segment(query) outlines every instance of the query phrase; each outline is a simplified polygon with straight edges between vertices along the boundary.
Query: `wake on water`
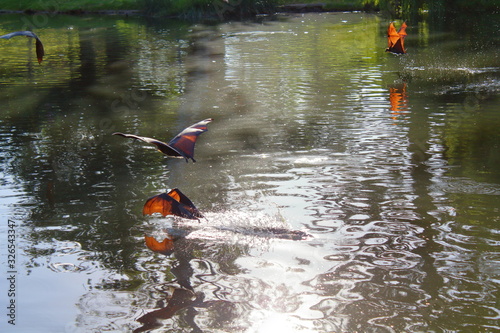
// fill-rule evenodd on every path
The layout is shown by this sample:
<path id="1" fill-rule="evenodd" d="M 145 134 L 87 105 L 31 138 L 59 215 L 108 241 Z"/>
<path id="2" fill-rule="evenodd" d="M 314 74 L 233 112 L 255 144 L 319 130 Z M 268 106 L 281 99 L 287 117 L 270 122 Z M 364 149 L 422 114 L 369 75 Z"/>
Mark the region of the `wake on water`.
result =
<path id="1" fill-rule="evenodd" d="M 165 232 L 172 238 L 204 239 L 217 242 L 234 243 L 246 243 L 256 239 L 264 239 L 305 240 L 312 238 L 306 231 L 293 229 L 290 226 L 279 213 L 272 215 L 260 212 L 247 212 L 235 210 L 224 210 L 226 211 L 204 213 L 204 217 L 198 221 L 185 219 L 174 217 L 161 218 L 153 217 L 147 222 L 153 228 L 151 234 L 165 234 Z"/>

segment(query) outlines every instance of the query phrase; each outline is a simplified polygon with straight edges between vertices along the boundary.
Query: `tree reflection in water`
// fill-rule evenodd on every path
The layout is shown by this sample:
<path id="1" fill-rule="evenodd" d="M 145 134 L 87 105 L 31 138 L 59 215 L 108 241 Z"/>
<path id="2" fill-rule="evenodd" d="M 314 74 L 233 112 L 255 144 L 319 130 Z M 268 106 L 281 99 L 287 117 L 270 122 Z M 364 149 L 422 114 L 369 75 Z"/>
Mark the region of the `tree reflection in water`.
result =
<path id="1" fill-rule="evenodd" d="M 155 252 L 160 253 L 166 256 L 175 255 L 176 262 L 170 271 L 174 274 L 176 280 L 170 283 L 176 283 L 181 287 L 176 287 L 172 286 L 169 291 L 170 294 L 165 298 L 166 305 L 159 309 L 149 312 L 136 320 L 143 325 L 133 332 L 142 332 L 163 326 L 162 321 L 173 317 L 180 310 L 187 309 L 182 317 L 185 322 L 192 330 L 192 332 L 200 332 L 204 331 L 196 324 L 195 318 L 197 313 L 196 308 L 220 307 L 222 311 L 215 311 L 215 313 L 223 313 L 226 317 L 230 312 L 231 302 L 221 300 L 205 301 L 205 296 L 203 292 L 195 292 L 190 282 L 193 272 L 191 265 L 191 260 L 195 258 L 192 253 L 185 250 L 191 246 L 188 244 L 182 244 L 187 241 L 185 237 L 181 237 L 176 239 L 168 235 L 161 243 L 150 236 L 145 236 L 145 242 L 148 248 Z M 215 271 L 211 269 L 209 274 L 216 275 Z M 232 318 L 225 318 L 226 321 Z"/>
<path id="2" fill-rule="evenodd" d="M 215 290 L 212 294 L 215 299 L 219 297 L 217 291 L 223 288 L 215 283 L 217 273 L 210 261 L 199 258 L 192 253 L 201 251 L 199 240 L 193 240 L 187 237 L 191 231 L 184 231 L 176 230 L 177 237 L 163 233 L 164 239 L 160 242 L 152 236 L 145 235 L 144 240 L 147 248 L 168 258 L 174 257 L 175 261 L 169 268 L 169 272 L 175 276 L 175 280 L 166 282 L 169 286 L 168 294 L 165 299 L 165 304 L 159 309 L 149 312 L 136 320 L 144 325 L 133 332 L 141 332 L 163 326 L 162 320 L 170 319 L 180 310 L 186 309 L 182 316 L 183 321 L 195 332 L 203 332 L 196 323 L 195 317 L 198 312 L 194 308 L 210 308 L 212 313 L 221 317 L 216 320 L 229 321 L 240 315 L 236 311 L 234 302 L 221 299 L 207 300 L 204 291 L 196 291 L 193 287 L 191 281 L 194 271 L 191 265 L 193 261 L 206 267 L 206 273 L 195 274 L 198 282 L 213 284 Z M 212 229 L 215 235 L 222 228 L 225 232 L 247 235 L 242 237 L 271 239 L 304 240 L 311 236 L 302 231 L 279 228 L 239 228 L 235 229 L 225 227 Z M 165 289 L 164 282 L 160 282 L 161 288 Z"/>
<path id="3" fill-rule="evenodd" d="M 499 137 L 497 35 L 493 25 L 477 25 L 477 17 L 470 26 L 459 24 L 437 31 L 431 22 L 412 23 L 407 40 L 412 51 L 399 58 L 384 52 L 386 21 L 377 15 L 336 13 L 255 23 L 232 22 L 215 26 L 170 26 L 165 22 L 138 22 L 128 18 L 53 18 L 43 32 L 44 42 L 52 46 L 42 65 L 20 62 L 18 52 L 30 52 L 24 44 L 4 50 L 0 67 L 0 99 L 4 106 L 0 117 L 1 205 L 5 217 L 19 220 L 19 247 L 23 262 L 20 285 L 31 298 L 23 306 L 25 331 L 61 331 L 69 320 L 81 331 L 124 331 L 152 327 L 168 317 L 162 329 L 257 331 L 256 322 L 271 328 L 275 319 L 290 331 L 424 331 L 497 329 L 498 253 Z M 173 242 L 157 238 L 164 255 L 144 248 L 144 234 L 151 235 L 154 222 L 139 215 L 146 197 L 167 188 L 182 187 L 207 218 L 200 222 L 180 223 L 185 234 L 168 230 Z M 110 136 L 117 130 L 163 137 L 213 115 L 217 120 L 202 142 L 211 148 L 198 150 L 199 163 L 165 160 L 136 144 L 127 147 Z M 315 238 L 299 241 L 307 236 L 282 227 L 286 224 L 313 234 Z M 4 31 L 13 31 L 14 20 L 1 20 Z"/>

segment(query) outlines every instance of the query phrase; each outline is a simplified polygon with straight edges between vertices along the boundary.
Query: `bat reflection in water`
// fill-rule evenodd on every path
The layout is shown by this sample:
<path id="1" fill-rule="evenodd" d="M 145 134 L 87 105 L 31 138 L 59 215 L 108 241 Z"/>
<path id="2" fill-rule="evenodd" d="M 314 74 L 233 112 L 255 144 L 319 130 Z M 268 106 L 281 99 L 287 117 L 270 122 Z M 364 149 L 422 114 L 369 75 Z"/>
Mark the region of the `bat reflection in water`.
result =
<path id="1" fill-rule="evenodd" d="M 164 216 L 171 215 L 177 216 L 189 219 L 196 219 L 203 218 L 203 216 L 188 197 L 182 193 L 179 189 L 175 188 L 168 192 L 153 196 L 147 200 L 143 208 L 143 215 L 150 215 L 154 213 L 159 213 Z"/>
<path id="2" fill-rule="evenodd" d="M 389 52 L 397 54 L 405 54 L 406 50 L 404 46 L 404 40 L 407 35 L 406 30 L 407 26 L 404 21 L 399 30 L 397 31 L 392 21 L 389 25 L 387 32 L 388 43 L 388 47 L 385 52 Z"/>
<path id="3" fill-rule="evenodd" d="M 44 48 L 42 43 L 41 41 L 36 34 L 30 31 L 16 31 L 18 32 L 14 32 L 0 36 L 1 39 L 9 39 L 16 36 L 24 36 L 32 38 L 36 39 L 35 40 L 36 51 L 37 59 L 40 65 L 43 60 L 44 52 Z"/>
<path id="4" fill-rule="evenodd" d="M 194 319 L 196 313 L 195 308 L 215 308 L 214 312 L 219 312 L 224 313 L 230 305 L 229 302 L 222 300 L 205 301 L 203 293 L 194 293 L 193 291 L 181 288 L 172 288 L 173 292 L 170 297 L 166 298 L 167 304 L 165 307 L 149 312 L 137 319 L 137 321 L 143 325 L 132 332 L 134 333 L 145 332 L 149 332 L 164 325 L 163 321 L 171 318 L 180 310 L 185 309 L 190 315 L 185 316 L 186 323 L 192 328 L 191 332 L 201 332 L 201 331 Z"/>
<path id="5" fill-rule="evenodd" d="M 409 111 L 409 107 L 408 96 L 406 92 L 406 82 L 399 84 L 395 84 L 389 87 L 389 97 L 391 108 L 390 108 L 392 116 L 391 119 L 395 120 L 401 115 Z"/>
<path id="6" fill-rule="evenodd" d="M 208 118 L 190 126 L 182 131 L 173 138 L 168 144 L 164 142 L 152 138 L 139 136 L 131 134 L 126 134 L 119 132 L 112 133 L 116 135 L 139 140 L 155 145 L 159 151 L 170 157 L 185 158 L 186 162 L 188 162 L 190 158 L 194 162 L 196 162 L 194 158 L 194 146 L 199 135 L 207 131 L 207 124 L 213 120 L 212 118 Z"/>
<path id="7" fill-rule="evenodd" d="M 195 318 L 197 314 L 197 308 L 212 308 L 211 313 L 220 314 L 226 317 L 235 312 L 232 303 L 224 300 L 205 300 L 205 295 L 201 292 L 195 292 L 190 282 L 193 272 L 191 265 L 191 261 L 194 257 L 192 251 L 186 250 L 186 244 L 180 245 L 180 249 L 173 246 L 175 241 L 182 241 L 182 237 L 178 238 L 169 234 L 162 242 L 158 242 L 154 237 L 149 236 L 145 236 L 145 241 L 148 248 L 153 251 L 167 256 L 175 252 L 176 263 L 169 268 L 169 274 L 175 275 L 175 281 L 180 287 L 170 286 L 170 291 L 164 302 L 158 303 L 161 304 L 167 303 L 164 307 L 154 310 L 143 315 L 136 320 L 143 325 L 134 330 L 133 333 L 145 332 L 149 332 L 165 325 L 165 320 L 173 318 L 180 310 L 186 311 L 181 316 L 182 320 L 191 328 L 189 331 L 194 332 L 202 332 Z M 210 276 L 216 273 L 211 269 Z M 197 275 L 197 278 L 202 281 L 201 275 Z M 164 288 L 164 282 L 160 285 Z"/>
<path id="8" fill-rule="evenodd" d="M 145 241 L 146 245 L 151 251 L 156 252 L 167 256 L 174 252 L 174 240 L 170 238 L 165 238 L 162 242 L 158 242 L 154 237 L 145 235 Z"/>

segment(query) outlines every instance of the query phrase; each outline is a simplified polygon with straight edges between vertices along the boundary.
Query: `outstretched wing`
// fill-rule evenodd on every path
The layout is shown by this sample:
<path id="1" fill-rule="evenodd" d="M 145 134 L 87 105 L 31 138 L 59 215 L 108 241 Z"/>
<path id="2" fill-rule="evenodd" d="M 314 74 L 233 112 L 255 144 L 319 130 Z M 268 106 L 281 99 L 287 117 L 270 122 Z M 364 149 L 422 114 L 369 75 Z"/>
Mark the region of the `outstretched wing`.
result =
<path id="1" fill-rule="evenodd" d="M 9 39 L 16 36 L 24 36 L 28 37 L 35 38 L 36 42 L 36 51 L 37 59 L 39 64 L 43 61 L 43 57 L 45 54 L 43 45 L 41 41 L 36 34 L 30 31 L 16 31 L 18 32 L 14 32 L 0 36 L 0 38 L 5 39 Z"/>
<path id="2" fill-rule="evenodd" d="M 10 33 L 0 36 L 0 38 L 7 39 L 9 39 L 16 36 L 25 36 L 34 38 L 38 39 L 37 35 L 30 31 L 18 31 Z"/>
<path id="3" fill-rule="evenodd" d="M 406 29 L 407 27 L 406 22 L 403 22 L 403 23 L 398 31 L 398 35 L 402 38 L 405 38 L 407 36 Z"/>
<path id="4" fill-rule="evenodd" d="M 150 250 L 166 255 L 168 255 L 172 253 L 174 248 L 174 240 L 169 238 L 165 238 L 162 242 L 158 242 L 154 237 L 145 235 L 145 241 L 146 245 Z"/>
<path id="5" fill-rule="evenodd" d="M 182 157 L 183 155 L 176 149 L 165 143 L 161 141 L 157 140 L 153 138 L 139 136 L 131 134 L 125 134 L 120 132 L 116 132 L 111 135 L 117 135 L 122 136 L 127 138 L 131 138 L 155 145 L 159 151 L 169 156 L 174 157 Z"/>
<path id="6" fill-rule="evenodd" d="M 174 137 L 169 143 L 169 145 L 178 151 L 187 161 L 190 159 L 196 162 L 194 158 L 194 147 L 197 139 L 199 135 L 207 131 L 207 124 L 214 120 L 211 118 L 209 118 L 192 125 L 181 132 Z"/>
<path id="7" fill-rule="evenodd" d="M 406 51 L 404 46 L 404 42 L 406 35 L 407 37 L 406 29 L 407 27 L 406 22 L 403 22 L 403 23 L 398 31 L 398 34 L 400 37 L 399 41 L 401 45 L 401 53 L 406 53 Z"/>
<path id="8" fill-rule="evenodd" d="M 166 194 L 174 199 L 185 206 L 184 208 L 188 210 L 194 217 L 199 218 L 203 218 L 203 216 L 188 197 L 182 193 L 179 189 L 175 188 L 170 191 Z"/>
<path id="9" fill-rule="evenodd" d="M 389 25 L 387 32 L 388 42 L 388 49 L 391 49 L 396 43 L 400 38 L 400 37 L 394 26 L 393 22 L 392 21 Z"/>
<path id="10" fill-rule="evenodd" d="M 194 214 L 192 208 L 178 201 L 174 198 L 170 196 L 166 193 L 161 193 L 163 194 L 156 195 L 148 199 L 145 204 L 143 208 L 143 215 L 150 215 L 154 213 L 159 213 L 164 216 L 171 215 L 178 216 L 189 219 L 196 219 L 200 218 L 197 215 L 201 215 L 193 205 L 195 211 L 196 215 Z"/>
<path id="11" fill-rule="evenodd" d="M 143 215 L 150 215 L 155 213 L 159 213 L 164 216 L 171 215 L 177 215 L 176 209 L 178 202 L 174 199 L 166 194 L 167 193 L 163 193 L 149 198 L 146 202 L 143 207 Z"/>

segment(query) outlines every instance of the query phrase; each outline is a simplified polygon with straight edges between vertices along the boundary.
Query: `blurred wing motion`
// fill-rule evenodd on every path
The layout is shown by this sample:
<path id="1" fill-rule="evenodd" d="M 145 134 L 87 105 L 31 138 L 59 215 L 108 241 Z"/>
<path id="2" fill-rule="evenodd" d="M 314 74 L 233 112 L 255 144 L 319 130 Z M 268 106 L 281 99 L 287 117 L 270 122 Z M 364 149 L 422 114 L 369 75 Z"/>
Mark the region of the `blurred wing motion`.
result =
<path id="1" fill-rule="evenodd" d="M 405 21 L 397 32 L 392 21 L 389 26 L 387 31 L 388 43 L 388 47 L 385 51 L 398 54 L 405 54 L 406 52 L 404 45 L 404 40 L 407 35 L 406 30 L 407 26 Z"/>
<path id="2" fill-rule="evenodd" d="M 24 36 L 34 38 L 36 42 L 35 41 L 36 47 L 36 53 L 39 65 L 43 61 L 43 57 L 45 54 L 43 45 L 41 41 L 36 34 L 30 31 L 16 31 L 18 32 L 14 32 L 0 36 L 0 38 L 5 39 L 9 39 L 16 36 Z"/>
<path id="3" fill-rule="evenodd" d="M 161 141 L 152 138 L 139 136 L 131 134 L 125 134 L 120 132 L 116 132 L 111 135 L 116 135 L 123 136 L 123 137 L 136 139 L 147 143 L 154 144 L 160 152 L 161 152 L 171 157 L 182 157 L 181 153 L 177 151 L 177 150 L 165 143 Z"/>
<path id="4" fill-rule="evenodd" d="M 189 219 L 198 219 L 203 217 L 203 216 L 194 205 L 189 198 L 182 193 L 179 189 L 173 189 L 169 192 L 153 196 L 147 200 L 143 208 L 143 215 L 150 215 L 154 213 L 159 213 L 164 216 L 171 215 L 178 216 Z"/>
<path id="5" fill-rule="evenodd" d="M 196 162 L 194 158 L 194 146 L 199 135 L 207 131 L 207 124 L 213 120 L 211 117 L 190 126 L 175 136 L 168 144 L 166 143 L 152 138 L 139 136 L 131 134 L 125 134 L 120 132 L 116 132 L 112 135 L 119 135 L 127 138 L 131 138 L 143 141 L 147 143 L 153 144 L 157 147 L 159 151 L 171 157 L 185 158 L 187 163 L 190 159 L 194 162 Z"/>
<path id="6" fill-rule="evenodd" d="M 174 240 L 169 238 L 165 238 L 162 242 L 158 242 L 154 237 L 145 235 L 145 242 L 147 247 L 154 252 L 160 253 L 165 255 L 169 255 L 173 252 L 174 246 Z"/>

